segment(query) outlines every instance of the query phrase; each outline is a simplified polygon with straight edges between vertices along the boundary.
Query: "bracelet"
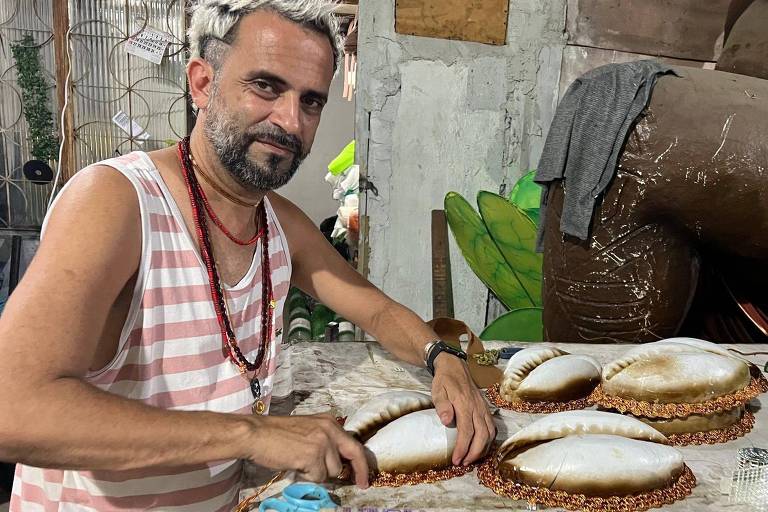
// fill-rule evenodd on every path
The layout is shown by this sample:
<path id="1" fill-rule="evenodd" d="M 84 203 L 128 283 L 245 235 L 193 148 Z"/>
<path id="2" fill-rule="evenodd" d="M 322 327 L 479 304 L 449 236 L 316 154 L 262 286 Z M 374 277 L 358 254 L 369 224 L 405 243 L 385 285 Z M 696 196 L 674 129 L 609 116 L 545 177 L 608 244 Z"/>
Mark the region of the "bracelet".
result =
<path id="1" fill-rule="evenodd" d="M 429 354 L 429 353 L 432 349 L 440 340 L 435 340 L 428 343 L 424 346 L 423 360 L 425 365 L 426 366 Z"/>

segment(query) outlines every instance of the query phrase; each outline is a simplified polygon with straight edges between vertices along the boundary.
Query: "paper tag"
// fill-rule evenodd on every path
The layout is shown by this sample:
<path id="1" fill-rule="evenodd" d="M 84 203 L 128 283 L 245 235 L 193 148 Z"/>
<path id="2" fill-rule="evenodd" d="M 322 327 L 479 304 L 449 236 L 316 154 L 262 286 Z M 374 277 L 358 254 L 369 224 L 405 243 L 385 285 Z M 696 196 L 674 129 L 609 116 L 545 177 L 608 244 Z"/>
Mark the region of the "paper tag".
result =
<path id="1" fill-rule="evenodd" d="M 145 131 L 136 121 L 130 119 L 128 115 L 122 111 L 119 111 L 112 119 L 112 121 L 139 144 L 143 144 L 144 141 L 150 138 L 150 134 Z"/>
<path id="2" fill-rule="evenodd" d="M 150 27 L 146 27 L 141 32 L 128 39 L 126 47 L 126 52 L 154 63 L 160 64 L 164 56 L 167 47 L 170 41 L 170 36 L 166 33 Z"/>

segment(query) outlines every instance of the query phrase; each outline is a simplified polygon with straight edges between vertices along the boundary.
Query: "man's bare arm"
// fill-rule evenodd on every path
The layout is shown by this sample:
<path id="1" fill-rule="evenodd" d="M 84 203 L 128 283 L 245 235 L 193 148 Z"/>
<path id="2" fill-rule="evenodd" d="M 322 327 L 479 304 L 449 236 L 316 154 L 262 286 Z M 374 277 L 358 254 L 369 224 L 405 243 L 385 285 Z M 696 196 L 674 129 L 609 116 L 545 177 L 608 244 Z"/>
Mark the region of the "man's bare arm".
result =
<path id="1" fill-rule="evenodd" d="M 51 468 L 123 470 L 151 466 L 184 466 L 217 460 L 245 458 L 272 469 L 296 469 L 312 480 L 322 480 L 330 473 L 340 471 L 339 455 L 353 461 L 359 483 L 364 484 L 367 476 L 362 449 L 329 417 L 271 418 L 200 412 L 167 411 L 101 391 L 82 380 L 95 356 L 108 313 L 116 298 L 138 267 L 141 248 L 140 214 L 136 193 L 128 180 L 111 168 L 92 168 L 75 177 L 78 181 L 61 197 L 53 213 L 36 256 L 0 318 L 0 459 Z"/>
<path id="2" fill-rule="evenodd" d="M 293 282 L 335 311 L 375 336 L 385 348 L 399 358 L 416 365 L 424 366 L 423 351 L 425 344 L 437 338 L 433 330 L 411 310 L 391 299 L 356 272 L 335 250 L 306 216 L 286 199 L 272 193 L 270 197 L 281 216 L 281 223 L 289 240 L 293 270 Z M 472 382 L 467 365 L 459 359 L 447 354 L 439 354 L 435 361 L 436 374 L 432 384 L 432 395 L 436 409 L 445 425 L 456 422 L 459 435 L 453 455 L 454 464 L 474 462 L 483 454 L 495 436 L 495 428 L 483 399 Z"/>
<path id="3" fill-rule="evenodd" d="M 282 226 L 289 240 L 293 271 L 292 280 L 294 284 L 349 320 L 370 333 L 398 358 L 418 366 L 424 366 L 423 349 L 428 342 L 434 340 L 436 335 L 413 311 L 391 299 L 359 274 L 328 242 L 307 216 L 288 200 L 276 194 L 270 194 L 269 198 L 280 216 Z"/>

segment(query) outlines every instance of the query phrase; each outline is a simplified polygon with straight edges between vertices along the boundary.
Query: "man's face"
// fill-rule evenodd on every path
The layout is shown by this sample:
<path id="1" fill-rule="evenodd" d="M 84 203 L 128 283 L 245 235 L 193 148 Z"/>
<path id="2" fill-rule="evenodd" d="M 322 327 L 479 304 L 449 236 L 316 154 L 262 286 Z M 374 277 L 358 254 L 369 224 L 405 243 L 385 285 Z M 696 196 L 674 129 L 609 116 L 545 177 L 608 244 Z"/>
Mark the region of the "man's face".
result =
<path id="1" fill-rule="evenodd" d="M 327 97 L 333 73 L 333 57 L 330 43 L 325 35 L 306 29 L 271 12 L 255 12 L 241 19 L 235 39 L 228 51 L 212 85 L 203 121 L 204 132 L 222 163 L 239 183 L 250 189 L 264 191 L 276 189 L 287 183 L 294 174 L 302 160 L 309 154 Z"/>

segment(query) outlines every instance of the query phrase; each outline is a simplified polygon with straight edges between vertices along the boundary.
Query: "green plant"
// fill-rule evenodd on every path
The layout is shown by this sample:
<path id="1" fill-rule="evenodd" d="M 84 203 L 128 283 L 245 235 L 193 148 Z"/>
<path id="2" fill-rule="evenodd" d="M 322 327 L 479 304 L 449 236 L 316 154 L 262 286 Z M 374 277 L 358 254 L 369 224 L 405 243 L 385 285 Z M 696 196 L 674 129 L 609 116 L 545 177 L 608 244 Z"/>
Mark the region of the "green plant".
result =
<path id="1" fill-rule="evenodd" d="M 31 152 L 32 156 L 45 162 L 56 159 L 58 151 L 58 141 L 53 128 L 53 117 L 48 105 L 49 97 L 48 86 L 40 59 L 39 48 L 30 34 L 25 34 L 22 39 L 10 44 L 17 71 L 19 86 L 22 92 L 22 109 L 28 125 L 32 148 Z"/>
<path id="2" fill-rule="evenodd" d="M 449 226 L 462 253 L 472 270 L 509 310 L 485 328 L 479 338 L 484 339 L 527 341 L 542 341 L 542 305 L 541 290 L 542 255 L 535 252 L 536 230 L 540 189 L 533 181 L 533 170 L 518 181 L 508 199 L 487 191 L 479 192 L 477 198 L 479 213 L 458 193 L 450 192 L 445 196 L 444 206 Z"/>

